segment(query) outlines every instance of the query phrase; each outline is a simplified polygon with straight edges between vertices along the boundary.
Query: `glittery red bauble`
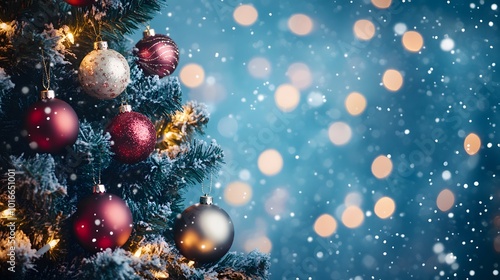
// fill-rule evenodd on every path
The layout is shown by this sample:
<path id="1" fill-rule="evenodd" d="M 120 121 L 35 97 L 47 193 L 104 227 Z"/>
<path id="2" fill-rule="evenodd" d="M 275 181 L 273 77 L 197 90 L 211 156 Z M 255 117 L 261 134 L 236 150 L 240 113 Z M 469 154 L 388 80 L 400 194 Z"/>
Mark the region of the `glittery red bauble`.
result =
<path id="1" fill-rule="evenodd" d="M 161 78 L 172 74 L 178 65 L 179 55 L 178 47 L 172 39 L 165 35 L 158 34 L 153 36 L 147 36 L 140 40 L 136 45 L 136 55 L 138 58 L 138 63 L 139 65 L 147 75 L 157 75 Z"/>
<path id="2" fill-rule="evenodd" d="M 126 243 L 132 231 L 133 221 L 131 212 L 127 205 L 122 199 L 115 195 L 107 193 L 94 193 L 80 202 L 73 222 L 73 230 L 75 235 L 82 247 L 89 251 L 94 252 L 102 251 L 108 248 L 113 248 L 121 246 Z"/>
<path id="3" fill-rule="evenodd" d="M 77 115 L 73 109 L 68 103 L 56 98 L 42 100 L 34 104 L 28 109 L 25 120 L 25 128 L 28 134 L 29 144 L 32 149 L 38 152 L 51 153 L 58 152 L 67 146 L 73 145 L 77 139 L 79 128 L 79 123 Z"/>
<path id="4" fill-rule="evenodd" d="M 92 4 L 96 2 L 96 0 L 64 0 L 69 4 L 75 6 L 86 6 Z"/>
<path id="5" fill-rule="evenodd" d="M 151 121 L 145 116 L 136 112 L 123 112 L 116 116 L 110 123 L 107 128 L 107 130 L 110 134 L 112 143 L 111 149 L 115 154 L 115 158 L 121 162 L 130 164 L 142 161 L 148 157 L 155 148 L 156 140 L 156 133 L 155 128 Z"/>

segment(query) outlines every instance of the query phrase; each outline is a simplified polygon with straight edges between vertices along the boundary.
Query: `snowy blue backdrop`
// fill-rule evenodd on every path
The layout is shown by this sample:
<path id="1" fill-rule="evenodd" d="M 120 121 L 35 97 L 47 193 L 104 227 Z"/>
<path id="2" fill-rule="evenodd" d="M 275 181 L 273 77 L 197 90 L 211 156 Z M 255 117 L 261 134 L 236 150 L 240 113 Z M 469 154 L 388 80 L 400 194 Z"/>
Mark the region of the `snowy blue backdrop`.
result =
<path id="1" fill-rule="evenodd" d="M 489 279 L 500 275 L 500 186 L 497 174 L 500 170 L 500 141 L 496 129 L 500 96 L 498 2 L 441 0 L 427 1 L 395 0 L 391 1 L 277 0 L 273 1 L 257 0 L 242 2 L 234 0 L 171 0 L 168 8 L 148 24 L 158 33 L 169 35 L 181 49 L 180 63 L 174 75 L 180 76 L 185 100 L 197 100 L 207 104 L 211 115 L 206 137 L 217 141 L 225 151 L 225 166 L 212 183 L 215 202 L 229 213 L 234 222 L 236 233 L 232 251 L 246 252 L 257 248 L 272 255 L 271 279 Z M 197 185 L 186 196 L 186 206 L 195 203 L 202 191 Z M 141 33 L 130 39 L 132 44 L 142 38 Z"/>

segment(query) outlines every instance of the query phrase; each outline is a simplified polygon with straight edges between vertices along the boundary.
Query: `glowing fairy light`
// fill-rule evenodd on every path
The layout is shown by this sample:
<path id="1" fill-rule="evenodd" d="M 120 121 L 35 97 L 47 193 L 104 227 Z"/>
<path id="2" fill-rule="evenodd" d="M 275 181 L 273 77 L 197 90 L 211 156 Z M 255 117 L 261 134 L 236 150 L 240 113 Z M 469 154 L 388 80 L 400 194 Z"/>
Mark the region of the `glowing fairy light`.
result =
<path id="1" fill-rule="evenodd" d="M 40 249 L 35 253 L 36 255 L 41 256 L 51 249 L 55 247 L 59 242 L 59 239 L 54 239 Z"/>
<path id="2" fill-rule="evenodd" d="M 59 239 L 55 239 L 53 240 L 52 240 L 49 242 L 50 248 L 54 248 L 59 242 Z"/>
<path id="3" fill-rule="evenodd" d="M 72 43 L 70 44 L 74 44 L 75 43 L 75 39 L 73 33 L 70 32 L 66 34 L 66 38 Z"/>
<path id="4" fill-rule="evenodd" d="M 140 247 L 134 254 L 135 257 L 139 258 L 140 257 L 142 253 L 142 249 Z"/>
<path id="5" fill-rule="evenodd" d="M 167 279 L 169 278 L 169 274 L 165 272 L 159 271 L 157 271 L 153 273 L 155 278 L 158 279 Z"/>
<path id="6" fill-rule="evenodd" d="M 182 109 L 175 112 L 170 118 L 170 120 L 164 119 L 156 122 L 155 128 L 156 126 L 157 142 L 156 147 L 161 154 L 165 154 L 172 158 L 174 158 L 180 153 L 187 151 L 187 147 L 186 143 L 190 141 L 195 131 L 201 131 L 203 126 L 208 122 L 207 114 L 204 107 L 195 102 L 189 102 L 184 105 Z"/>
<path id="7" fill-rule="evenodd" d="M 4 22 L 0 20 L 0 32 L 7 32 L 12 31 L 12 27 L 11 25 Z"/>
<path id="8" fill-rule="evenodd" d="M 12 217 L 14 212 L 13 213 L 13 209 L 9 209 L 11 208 L 7 209 L 1 212 L 0 217 L 0 218 L 4 219 L 7 218 Z"/>

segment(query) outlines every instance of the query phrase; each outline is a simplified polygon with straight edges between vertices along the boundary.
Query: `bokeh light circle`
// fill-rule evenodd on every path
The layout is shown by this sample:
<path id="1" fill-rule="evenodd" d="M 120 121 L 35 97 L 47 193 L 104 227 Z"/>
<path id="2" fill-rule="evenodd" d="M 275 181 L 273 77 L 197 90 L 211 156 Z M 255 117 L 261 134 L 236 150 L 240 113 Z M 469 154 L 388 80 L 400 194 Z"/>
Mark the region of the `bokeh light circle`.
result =
<path id="1" fill-rule="evenodd" d="M 420 51 L 423 46 L 424 43 L 422 35 L 419 32 L 415 31 L 408 31 L 403 34 L 402 39 L 402 43 L 405 49 L 406 49 L 411 52 L 416 52 Z"/>
<path id="2" fill-rule="evenodd" d="M 397 91 L 402 87 L 403 83 L 403 78 L 402 74 L 398 71 L 394 69 L 389 69 L 384 72 L 382 79 L 383 85 L 390 91 Z"/>
<path id="3" fill-rule="evenodd" d="M 478 135 L 474 133 L 470 133 L 464 140 L 464 149 L 468 155 L 474 155 L 480 150 L 481 146 L 481 140 Z"/>
<path id="4" fill-rule="evenodd" d="M 371 168 L 372 173 L 376 178 L 381 179 L 385 178 L 390 175 L 391 171 L 392 173 L 393 165 L 391 159 L 384 155 L 381 155 L 374 159 L 372 163 Z"/>
<path id="5" fill-rule="evenodd" d="M 377 216 L 382 219 L 386 219 L 393 215 L 396 206 L 394 201 L 392 198 L 388 197 L 381 197 L 376 203 L 374 207 L 374 211 Z"/>
<path id="6" fill-rule="evenodd" d="M 250 60 L 248 64 L 248 70 L 251 75 L 252 76 L 256 78 L 266 78 L 270 75 L 271 71 L 271 64 L 266 58 L 260 57 L 255 57 Z"/>
<path id="7" fill-rule="evenodd" d="M 181 80 L 186 86 L 191 88 L 195 88 L 201 85 L 204 81 L 205 75 L 204 70 L 200 65 L 193 63 L 184 66 L 181 70 L 179 75 Z"/>
<path id="8" fill-rule="evenodd" d="M 288 26 L 291 32 L 297 35 L 304 36 L 308 34 L 312 31 L 313 27 L 313 23 L 312 19 L 308 16 L 303 14 L 294 14 L 289 18 L 288 22 Z"/>
<path id="9" fill-rule="evenodd" d="M 448 52 L 454 49 L 455 45 L 455 43 L 453 39 L 449 38 L 444 38 L 440 43 L 440 47 L 443 51 L 447 51 Z"/>
<path id="10" fill-rule="evenodd" d="M 344 204 L 347 206 L 356 205 L 356 206 L 360 206 L 363 200 L 363 199 L 362 195 L 358 192 L 352 192 L 348 194 L 347 194 L 344 200 Z"/>
<path id="11" fill-rule="evenodd" d="M 351 92 L 346 98 L 344 104 L 345 102 L 346 111 L 347 109 L 348 113 L 354 116 L 360 115 L 365 109 L 367 104 L 366 99 L 361 93 L 357 92 Z"/>
<path id="12" fill-rule="evenodd" d="M 300 93 L 298 89 L 294 86 L 289 84 L 283 84 L 278 87 L 275 92 L 275 102 L 277 106 L 281 111 L 286 112 L 290 112 L 294 110 L 298 105 L 300 101 Z"/>
<path id="13" fill-rule="evenodd" d="M 353 27 L 353 30 L 355 35 L 358 39 L 366 41 L 372 39 L 375 34 L 375 25 L 370 21 L 365 19 L 361 19 L 356 21 Z"/>
<path id="14" fill-rule="evenodd" d="M 287 75 L 289 78 L 292 85 L 301 90 L 304 89 L 308 88 L 312 83 L 312 74 L 309 68 L 306 64 L 302 63 L 294 63 L 289 66 L 289 67 L 287 71 Z"/>
<path id="15" fill-rule="evenodd" d="M 252 251 L 257 250 L 260 252 L 267 254 L 271 252 L 272 247 L 272 243 L 270 239 L 266 236 L 257 236 L 259 237 L 252 238 L 247 240 L 244 244 L 244 251 L 248 253 Z"/>
<path id="16" fill-rule="evenodd" d="M 439 194 L 436 200 L 437 207 L 442 211 L 445 212 L 451 209 L 453 206 L 455 202 L 455 197 L 452 191 L 448 189 L 443 189 Z"/>
<path id="17" fill-rule="evenodd" d="M 328 135 L 331 142 L 335 145 L 339 146 L 348 143 L 351 138 L 352 134 L 352 131 L 350 127 L 347 123 L 343 122 L 335 122 L 330 125 L 330 126 L 328 130 Z"/>
<path id="18" fill-rule="evenodd" d="M 336 221 L 331 215 L 327 214 L 323 214 L 317 218 L 314 224 L 314 230 L 319 236 L 324 237 L 328 237 L 332 235 L 336 231 L 337 227 L 337 223 Z"/>
<path id="19" fill-rule="evenodd" d="M 363 223 L 364 219 L 364 214 L 362 210 L 357 206 L 351 205 L 353 206 L 349 206 L 343 211 L 341 219 L 342 219 L 342 222 L 346 227 L 351 228 L 356 228 L 360 226 Z"/>
<path id="20" fill-rule="evenodd" d="M 241 206 L 247 204 L 251 200 L 252 196 L 252 188 L 249 184 L 239 181 L 235 181 L 228 184 L 224 190 L 224 200 L 229 204 L 235 206 Z"/>
<path id="21" fill-rule="evenodd" d="M 251 5 L 240 5 L 234 10 L 233 15 L 234 20 L 239 24 L 243 26 L 249 26 L 255 23 L 258 17 L 258 11 Z"/>
<path id="22" fill-rule="evenodd" d="M 261 172 L 266 175 L 271 176 L 278 174 L 281 170 L 283 166 L 283 159 L 280 153 L 276 150 L 272 149 L 268 149 L 261 153 L 258 158 L 258 167 Z"/>
<path id="23" fill-rule="evenodd" d="M 371 0 L 371 3 L 376 7 L 380 9 L 385 9 L 389 7 L 391 5 L 392 1 L 393 0 Z"/>
<path id="24" fill-rule="evenodd" d="M 218 131 L 222 136 L 230 138 L 236 135 L 238 128 L 238 124 L 237 120 L 233 117 L 232 116 L 228 116 L 220 119 L 217 125 L 217 129 Z"/>

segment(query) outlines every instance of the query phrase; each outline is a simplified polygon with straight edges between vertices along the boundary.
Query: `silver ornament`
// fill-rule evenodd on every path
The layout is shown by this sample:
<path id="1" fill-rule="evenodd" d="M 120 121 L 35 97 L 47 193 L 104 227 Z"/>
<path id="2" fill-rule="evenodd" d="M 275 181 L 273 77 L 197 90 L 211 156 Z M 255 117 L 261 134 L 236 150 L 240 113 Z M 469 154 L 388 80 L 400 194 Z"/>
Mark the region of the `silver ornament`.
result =
<path id="1" fill-rule="evenodd" d="M 202 264 L 215 262 L 220 260 L 229 250 L 232 245 L 234 238 L 234 227 L 231 218 L 224 210 L 213 204 L 213 200 L 211 196 L 205 195 L 200 198 L 200 203 L 190 206 L 177 216 L 175 221 L 173 230 L 175 245 L 182 255 L 188 259 Z"/>
<path id="2" fill-rule="evenodd" d="M 108 49 L 107 42 L 104 41 L 94 42 L 94 50 L 89 53 L 82 61 L 79 68 L 79 80 L 82 87 L 87 94 L 99 99 L 113 99 L 122 93 L 130 82 L 130 68 L 125 58 L 119 53 L 111 49 Z"/>

